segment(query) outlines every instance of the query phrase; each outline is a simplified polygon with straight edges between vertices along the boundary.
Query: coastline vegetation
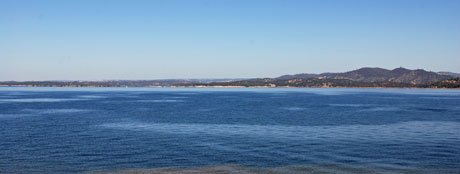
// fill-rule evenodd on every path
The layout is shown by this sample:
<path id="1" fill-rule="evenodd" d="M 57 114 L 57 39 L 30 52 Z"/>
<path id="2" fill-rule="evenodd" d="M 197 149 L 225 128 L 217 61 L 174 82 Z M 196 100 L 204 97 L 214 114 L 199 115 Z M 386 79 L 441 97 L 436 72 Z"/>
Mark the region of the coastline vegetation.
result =
<path id="1" fill-rule="evenodd" d="M 192 82 L 184 80 L 177 80 L 173 82 L 169 81 L 153 80 L 149 81 L 149 80 L 138 81 L 134 80 L 130 81 L 129 80 L 117 81 L 32 81 L 18 82 L 14 81 L 0 82 L 0 86 L 16 86 L 39 87 L 286 87 L 309 88 L 455 88 L 460 89 L 460 78 L 454 78 L 427 84 L 416 84 L 392 82 L 362 82 L 345 79 L 319 79 L 315 78 L 307 79 L 292 79 L 286 80 L 270 78 L 262 78 L 260 79 L 254 79 L 234 81 L 224 82 L 216 82 L 204 83 Z"/>

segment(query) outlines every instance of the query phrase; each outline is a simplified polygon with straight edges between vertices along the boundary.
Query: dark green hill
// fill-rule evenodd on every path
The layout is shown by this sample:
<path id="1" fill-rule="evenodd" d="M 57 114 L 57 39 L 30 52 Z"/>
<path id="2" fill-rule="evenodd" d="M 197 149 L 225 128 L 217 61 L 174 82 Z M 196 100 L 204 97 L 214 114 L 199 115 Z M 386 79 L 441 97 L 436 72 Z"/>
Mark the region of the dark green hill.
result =
<path id="1" fill-rule="evenodd" d="M 427 86 L 430 88 L 460 88 L 460 78 L 457 77 L 457 78 L 446 80 L 441 81 L 433 83 L 430 85 Z"/>

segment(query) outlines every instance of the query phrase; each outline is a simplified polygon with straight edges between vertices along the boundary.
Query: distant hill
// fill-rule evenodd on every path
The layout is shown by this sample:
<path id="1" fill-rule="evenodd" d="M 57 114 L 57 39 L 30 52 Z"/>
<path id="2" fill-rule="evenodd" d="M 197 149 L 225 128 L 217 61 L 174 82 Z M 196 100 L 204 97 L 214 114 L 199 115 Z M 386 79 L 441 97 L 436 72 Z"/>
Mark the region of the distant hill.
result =
<path id="1" fill-rule="evenodd" d="M 304 79 L 317 78 L 320 76 L 317 74 L 307 74 L 303 73 L 301 74 L 289 75 L 285 75 L 275 78 L 281 80 L 297 79 Z"/>
<path id="2" fill-rule="evenodd" d="M 42 86 L 65 87 L 133 87 L 364 87 L 403 88 L 460 88 L 460 81 L 456 73 L 444 72 L 437 73 L 420 69 L 412 70 L 404 68 L 398 68 L 391 70 L 380 68 L 372 68 L 366 67 L 355 70 L 341 73 L 301 74 L 285 75 L 275 78 L 234 79 L 174 79 L 152 80 L 115 80 L 93 81 L 34 81 L 18 82 L 14 81 L 0 82 L 0 86 Z"/>
<path id="3" fill-rule="evenodd" d="M 459 80 L 449 75 L 426 71 L 421 69 L 411 70 L 404 68 L 398 68 L 391 70 L 380 68 L 372 68 L 367 67 L 342 73 L 332 73 L 310 74 L 305 73 L 292 75 L 285 75 L 275 78 L 261 78 L 228 82 L 216 82 L 205 84 L 188 84 L 183 86 L 217 87 L 223 86 L 232 87 L 365 87 L 404 88 L 459 88 Z"/>
<path id="4" fill-rule="evenodd" d="M 308 79 L 312 78 L 327 79 L 343 79 L 355 81 L 360 82 L 393 82 L 397 83 L 418 84 L 426 84 L 436 82 L 453 78 L 453 76 L 427 71 L 420 69 L 415 70 L 411 70 L 403 68 L 398 68 L 391 70 L 380 68 L 372 68 L 366 67 L 355 70 L 347 72 L 341 73 L 333 73 L 311 74 L 303 74 L 287 75 L 281 76 L 275 79 L 285 80 L 292 79 Z"/>

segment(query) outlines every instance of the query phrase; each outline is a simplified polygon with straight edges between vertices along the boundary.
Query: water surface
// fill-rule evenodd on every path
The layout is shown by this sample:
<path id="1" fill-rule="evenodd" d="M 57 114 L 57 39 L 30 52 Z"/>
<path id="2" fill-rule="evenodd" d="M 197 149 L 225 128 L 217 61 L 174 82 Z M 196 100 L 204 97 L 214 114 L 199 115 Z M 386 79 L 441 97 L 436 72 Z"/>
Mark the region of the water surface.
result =
<path id="1" fill-rule="evenodd" d="M 287 173 L 460 173 L 460 90 L 408 89 L 349 89 L 255 88 L 45 88 L 1 87 L 0 92 L 0 158 L 0 173 Z"/>

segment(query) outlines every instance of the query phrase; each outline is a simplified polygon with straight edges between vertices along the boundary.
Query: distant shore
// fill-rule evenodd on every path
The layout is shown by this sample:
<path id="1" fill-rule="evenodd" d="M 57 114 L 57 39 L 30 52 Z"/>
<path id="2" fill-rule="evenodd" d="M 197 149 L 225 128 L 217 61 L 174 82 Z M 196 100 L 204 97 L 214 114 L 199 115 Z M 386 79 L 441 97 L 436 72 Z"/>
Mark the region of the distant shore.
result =
<path id="1" fill-rule="evenodd" d="M 240 88 L 248 87 L 259 88 L 425 88 L 460 89 L 460 74 L 452 73 L 439 73 L 427 71 L 421 69 L 411 70 L 403 68 L 398 68 L 391 70 L 365 67 L 359 69 L 342 73 L 301 74 L 288 75 L 272 78 L 259 78 L 237 79 L 233 78 L 213 79 L 167 79 L 145 80 L 88 80 L 84 81 L 74 80 L 56 80 L 34 81 L 0 81 L 0 86 L 21 86 L 44 87 L 198 87 L 196 88 L 208 87 L 219 88 L 217 87 Z"/>
<path id="2" fill-rule="evenodd" d="M 270 86 L 200 86 L 202 85 L 196 86 L 48 86 L 26 85 L 0 85 L 0 87 L 49 87 L 70 88 L 98 88 L 102 87 L 123 88 L 361 88 L 378 89 L 382 88 L 383 89 L 460 89 L 460 88 L 448 88 L 428 87 L 351 87 L 340 86 L 330 87 L 309 87 L 287 86 L 274 86 L 276 87 Z"/>

